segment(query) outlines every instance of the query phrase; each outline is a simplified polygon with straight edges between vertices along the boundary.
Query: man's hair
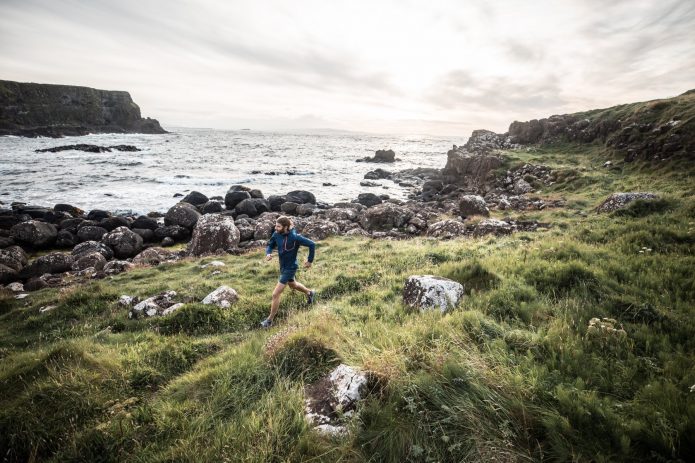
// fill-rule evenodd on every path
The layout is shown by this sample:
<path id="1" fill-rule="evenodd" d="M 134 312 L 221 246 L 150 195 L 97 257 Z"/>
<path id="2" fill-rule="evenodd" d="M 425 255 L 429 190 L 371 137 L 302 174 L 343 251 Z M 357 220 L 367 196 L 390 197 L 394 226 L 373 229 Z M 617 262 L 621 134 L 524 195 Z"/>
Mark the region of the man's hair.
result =
<path id="1" fill-rule="evenodd" d="M 280 216 L 276 221 L 276 223 L 280 224 L 281 226 L 286 227 L 289 229 L 293 228 L 293 223 L 292 221 L 289 217 L 285 216 Z"/>

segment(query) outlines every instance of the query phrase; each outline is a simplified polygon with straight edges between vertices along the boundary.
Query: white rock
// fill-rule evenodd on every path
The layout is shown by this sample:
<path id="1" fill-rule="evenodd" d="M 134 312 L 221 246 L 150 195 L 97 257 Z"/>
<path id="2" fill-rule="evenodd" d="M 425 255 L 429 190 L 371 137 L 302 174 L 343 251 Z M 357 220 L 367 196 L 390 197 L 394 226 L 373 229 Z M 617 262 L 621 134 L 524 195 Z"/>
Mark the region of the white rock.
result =
<path id="1" fill-rule="evenodd" d="M 46 305 L 48 306 L 44 306 L 39 309 L 39 313 L 43 313 L 51 311 L 58 307 L 56 306 L 58 305 Z"/>
<path id="2" fill-rule="evenodd" d="M 23 299 L 29 296 L 29 294 L 27 293 L 23 293 L 15 296 L 16 299 Z"/>
<path id="3" fill-rule="evenodd" d="M 135 299 L 133 296 L 123 295 L 119 298 L 118 303 L 118 305 L 129 307 L 132 306 Z"/>
<path id="4" fill-rule="evenodd" d="M 361 399 L 361 393 L 363 389 L 367 384 L 367 377 L 359 370 L 344 364 L 341 364 L 329 374 L 329 378 L 334 386 L 334 395 L 338 404 L 344 409 Z"/>
<path id="5" fill-rule="evenodd" d="M 238 296 L 237 292 L 233 289 L 225 285 L 223 285 L 212 292 L 205 297 L 202 301 L 203 304 L 213 304 L 224 309 L 229 307 L 238 300 Z"/>
<path id="6" fill-rule="evenodd" d="M 168 315 L 176 311 L 185 305 L 183 304 L 185 303 L 177 303 L 165 309 L 162 313 L 162 315 Z"/>
<path id="7" fill-rule="evenodd" d="M 14 282 L 9 284 L 5 287 L 12 292 L 23 292 L 24 290 L 23 284 L 18 282 Z"/>
<path id="8" fill-rule="evenodd" d="M 200 266 L 200 268 L 217 267 L 224 267 L 225 265 L 225 263 L 221 261 L 215 260 L 204 265 Z"/>
<path id="9" fill-rule="evenodd" d="M 464 295 L 464 287 L 459 283 L 449 279 L 437 276 L 429 275 L 416 275 L 408 278 L 404 287 L 403 294 L 404 303 L 412 307 L 417 307 L 422 310 L 438 308 L 443 313 L 458 305 Z"/>
<path id="10" fill-rule="evenodd" d="M 325 435 L 339 437 L 347 435 L 348 431 L 347 427 L 338 425 L 339 426 L 328 424 L 322 424 L 314 427 L 314 429 L 319 433 Z"/>

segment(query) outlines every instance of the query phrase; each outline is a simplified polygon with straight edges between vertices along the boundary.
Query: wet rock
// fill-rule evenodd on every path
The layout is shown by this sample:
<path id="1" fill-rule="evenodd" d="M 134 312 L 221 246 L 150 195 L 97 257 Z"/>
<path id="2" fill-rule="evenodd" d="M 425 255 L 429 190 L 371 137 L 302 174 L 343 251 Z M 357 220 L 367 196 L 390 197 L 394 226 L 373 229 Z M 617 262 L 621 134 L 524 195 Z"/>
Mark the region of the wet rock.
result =
<path id="1" fill-rule="evenodd" d="M 13 226 L 10 231 L 12 237 L 16 242 L 28 245 L 35 248 L 45 248 L 51 246 L 56 240 L 58 231 L 54 225 L 44 222 L 33 220 L 19 223 Z"/>
<path id="2" fill-rule="evenodd" d="M 233 210 L 238 204 L 244 200 L 252 198 L 249 192 L 245 190 L 239 190 L 234 186 L 225 194 L 225 205 L 228 210 Z"/>
<path id="3" fill-rule="evenodd" d="M 133 264 L 156 266 L 163 262 L 175 259 L 175 254 L 167 250 L 160 247 L 150 247 L 141 252 L 133 258 Z"/>
<path id="4" fill-rule="evenodd" d="M 111 231 L 117 228 L 122 226 L 130 228 L 131 224 L 131 220 L 124 217 L 117 216 L 111 217 L 104 219 L 99 222 L 99 226 L 106 229 L 107 231 Z"/>
<path id="5" fill-rule="evenodd" d="M 79 238 L 74 234 L 69 231 L 65 230 L 60 230 L 57 235 L 57 239 L 56 240 L 55 245 L 60 248 L 71 248 L 79 243 Z"/>
<path id="6" fill-rule="evenodd" d="M 267 198 L 271 211 L 276 212 L 281 212 L 281 205 L 287 201 L 286 196 L 272 195 Z"/>
<path id="7" fill-rule="evenodd" d="M 462 217 L 467 217 L 476 215 L 489 216 L 489 210 L 484 199 L 480 196 L 476 195 L 465 195 L 460 197 L 459 202 L 459 212 Z"/>
<path id="8" fill-rule="evenodd" d="M 367 157 L 357 160 L 357 162 L 363 162 L 386 163 L 392 163 L 396 161 L 395 154 L 394 150 L 388 149 L 390 150 L 377 150 L 374 157 Z"/>
<path id="9" fill-rule="evenodd" d="M 150 242 L 154 240 L 155 236 L 155 234 L 153 230 L 149 229 L 145 229 L 133 228 L 132 231 L 142 237 L 144 243 L 145 242 Z"/>
<path id="10" fill-rule="evenodd" d="M 450 239 L 462 236 L 466 233 L 466 227 L 464 223 L 453 219 L 448 219 L 431 224 L 428 229 L 427 235 L 433 237 L 443 239 Z"/>
<path id="11" fill-rule="evenodd" d="M 114 275 L 132 269 L 135 265 L 127 261 L 119 260 L 114 260 L 106 263 L 104 266 L 103 270 L 106 275 Z"/>
<path id="12" fill-rule="evenodd" d="M 149 229 L 153 231 L 157 229 L 159 225 L 157 221 L 149 217 L 141 215 L 132 223 L 131 227 L 134 229 Z"/>
<path id="13" fill-rule="evenodd" d="M 250 198 L 242 201 L 236 205 L 234 209 L 239 215 L 244 214 L 250 217 L 255 217 L 265 212 L 270 212 L 270 206 L 267 200 L 260 198 Z"/>
<path id="14" fill-rule="evenodd" d="M 102 254 L 107 261 L 113 258 L 114 254 L 112 249 L 103 243 L 95 241 L 86 241 L 79 244 L 74 247 L 71 253 L 76 261 L 77 260 L 86 255 L 96 252 Z"/>
<path id="15" fill-rule="evenodd" d="M 205 254 L 221 252 L 238 246 L 240 239 L 240 233 L 236 226 L 232 217 L 219 214 L 203 215 L 199 220 L 193 232 L 193 236 L 187 247 L 187 254 L 195 256 L 200 256 Z"/>
<path id="16" fill-rule="evenodd" d="M 392 173 L 383 169 L 379 168 L 376 169 L 372 171 L 370 171 L 364 175 L 364 179 L 368 180 L 372 180 L 387 179 L 391 178 Z"/>
<path id="17" fill-rule="evenodd" d="M 252 189 L 248 192 L 251 196 L 251 198 L 255 198 L 262 199 L 265 197 L 260 189 Z"/>
<path id="18" fill-rule="evenodd" d="M 81 209 L 76 207 L 69 204 L 56 204 L 53 209 L 57 212 L 65 212 L 69 214 L 74 217 L 82 217 L 86 212 Z"/>
<path id="19" fill-rule="evenodd" d="M 60 273 L 71 270 L 74 259 L 72 255 L 58 252 L 54 252 L 34 259 L 29 265 L 23 268 L 20 273 L 20 277 L 24 279 L 34 277 L 38 277 L 44 274 Z"/>
<path id="20" fill-rule="evenodd" d="M 372 193 L 362 193 L 358 195 L 357 202 L 367 207 L 374 206 L 383 202 L 383 200 L 378 196 Z"/>
<path id="21" fill-rule="evenodd" d="M 464 296 L 464 286 L 457 282 L 443 277 L 428 275 L 417 275 L 409 277 L 405 284 L 403 292 L 403 300 L 406 305 L 418 308 L 421 310 L 438 309 L 443 313 L 457 306 Z"/>
<path id="22" fill-rule="evenodd" d="M 651 200 L 658 199 L 657 194 L 646 192 L 628 192 L 626 193 L 613 193 L 600 205 L 596 209 L 597 212 L 611 212 L 625 207 L 630 203 L 636 200 Z"/>
<path id="23" fill-rule="evenodd" d="M 316 200 L 315 196 L 311 193 L 307 191 L 301 190 L 290 191 L 286 196 L 286 202 L 293 202 L 299 204 L 305 204 L 307 203 L 316 204 Z"/>
<path id="24" fill-rule="evenodd" d="M 91 210 L 87 215 L 86 219 L 98 222 L 109 217 L 111 217 L 111 213 L 109 212 L 110 211 L 94 209 L 96 210 Z"/>
<path id="25" fill-rule="evenodd" d="M 80 241 L 99 241 L 109 232 L 105 228 L 98 226 L 81 226 L 77 232 L 77 236 Z"/>
<path id="26" fill-rule="evenodd" d="M 159 239 L 171 238 L 175 242 L 187 240 L 191 236 L 191 232 L 187 228 L 177 225 L 173 225 L 169 226 L 159 227 L 154 231 L 156 237 Z"/>
<path id="27" fill-rule="evenodd" d="M 205 297 L 201 302 L 206 305 L 211 304 L 217 305 L 219 307 L 224 308 L 228 308 L 235 303 L 238 299 L 238 295 L 236 291 L 232 288 L 223 285 L 212 292 Z"/>
<path id="28" fill-rule="evenodd" d="M 222 212 L 223 208 L 221 202 L 213 200 L 211 200 L 200 206 L 200 210 L 203 214 L 207 214 L 216 213 Z"/>
<path id="29" fill-rule="evenodd" d="M 177 225 L 190 230 L 195 226 L 201 215 L 193 205 L 183 202 L 179 202 L 167 211 L 164 221 L 165 226 Z"/>
<path id="30" fill-rule="evenodd" d="M 184 197 L 181 201 L 190 204 L 194 206 L 199 206 L 204 204 L 209 201 L 207 196 L 197 191 L 192 191 Z"/>
<path id="31" fill-rule="evenodd" d="M 119 227 L 108 233 L 102 238 L 102 242 L 108 246 L 114 251 L 114 255 L 118 258 L 125 258 L 132 257 L 138 254 L 142 248 L 143 244 L 143 238 L 126 227 Z"/>
<path id="32" fill-rule="evenodd" d="M 71 267 L 72 271 L 82 271 L 88 268 L 93 268 L 98 271 L 103 269 L 107 262 L 105 258 L 101 253 L 97 252 L 93 252 L 82 256 L 74 261 Z"/>

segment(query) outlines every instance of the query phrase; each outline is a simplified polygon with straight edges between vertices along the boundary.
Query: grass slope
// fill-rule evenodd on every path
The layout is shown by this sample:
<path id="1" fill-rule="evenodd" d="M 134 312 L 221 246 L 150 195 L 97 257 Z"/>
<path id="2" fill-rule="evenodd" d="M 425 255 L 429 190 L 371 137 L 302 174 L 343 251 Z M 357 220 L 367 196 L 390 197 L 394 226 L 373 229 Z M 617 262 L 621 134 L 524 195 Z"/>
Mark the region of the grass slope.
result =
<path id="1" fill-rule="evenodd" d="M 545 231 L 479 239 L 382 241 L 337 236 L 320 243 L 314 268 L 300 273 L 299 280 L 319 290 L 319 304 L 305 308 L 302 296 L 285 293 L 277 327 L 265 332 L 255 328 L 267 313 L 277 265 L 263 263 L 261 251 L 242 256 L 215 257 L 227 264 L 217 276 L 199 266 L 211 257 L 140 269 L 82 287 L 42 290 L 21 301 L 4 292 L 0 297 L 0 458 L 9 461 L 176 461 L 313 462 L 491 461 L 686 461 L 695 448 L 695 320 L 692 315 L 695 298 L 695 183 L 688 165 L 621 164 L 601 169 L 607 155 L 600 147 L 563 145 L 530 152 L 510 152 L 507 167 L 527 162 L 548 164 L 558 171 L 558 181 L 541 193 L 547 197 L 565 197 L 569 207 L 515 215 L 555 224 Z M 347 439 L 334 439 L 317 436 L 303 418 L 303 387 L 341 361 L 376 372 L 379 384 L 363 403 Z M 145 296 L 172 288 L 188 301 L 198 301 L 222 283 L 238 289 L 240 301 L 225 311 L 192 302 L 173 315 L 159 319 L 128 320 L 126 310 L 115 303 L 121 294 Z M 401 289 L 407 276 L 429 273 L 447 276 L 467 285 L 465 302 L 448 314 L 414 312 L 401 303 Z M 659 192 L 662 200 L 636 203 L 620 213 L 598 215 L 591 211 L 608 193 L 631 190 Z M 615 331 L 588 328 L 593 317 L 614 319 Z M 58 308 L 40 315 L 39 308 L 51 304 Z"/>

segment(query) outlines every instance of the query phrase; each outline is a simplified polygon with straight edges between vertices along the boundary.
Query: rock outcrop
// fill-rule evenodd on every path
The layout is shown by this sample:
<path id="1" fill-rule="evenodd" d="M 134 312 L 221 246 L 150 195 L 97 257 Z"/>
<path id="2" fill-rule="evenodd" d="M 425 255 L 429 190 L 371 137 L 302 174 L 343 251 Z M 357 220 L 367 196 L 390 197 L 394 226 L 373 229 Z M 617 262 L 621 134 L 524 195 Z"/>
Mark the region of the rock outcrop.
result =
<path id="1" fill-rule="evenodd" d="M 141 117 L 140 108 L 133 101 L 129 93 L 124 91 L 109 91 L 77 86 L 14 82 L 2 80 L 0 84 L 0 135 L 15 135 L 32 137 L 41 136 L 57 137 L 95 133 L 140 133 L 159 134 L 166 133 L 157 120 Z"/>

